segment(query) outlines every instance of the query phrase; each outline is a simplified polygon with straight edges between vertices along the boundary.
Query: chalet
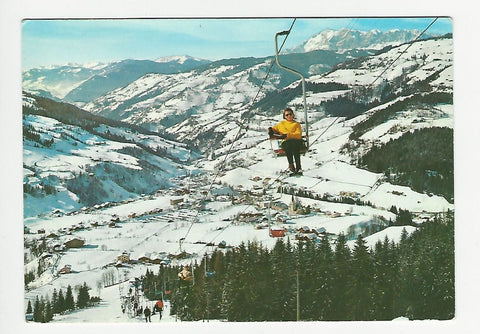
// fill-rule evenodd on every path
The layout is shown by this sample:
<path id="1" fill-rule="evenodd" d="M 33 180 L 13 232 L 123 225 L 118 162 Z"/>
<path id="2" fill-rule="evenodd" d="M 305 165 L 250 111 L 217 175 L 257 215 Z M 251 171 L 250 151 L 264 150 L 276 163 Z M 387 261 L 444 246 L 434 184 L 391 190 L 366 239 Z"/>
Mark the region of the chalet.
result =
<path id="1" fill-rule="evenodd" d="M 220 196 L 235 197 L 239 196 L 239 193 L 237 192 L 232 188 L 228 186 L 227 186 L 220 188 L 211 190 L 212 195 L 216 196 Z"/>
<path id="2" fill-rule="evenodd" d="M 339 194 L 341 196 L 353 197 L 357 197 L 361 194 L 360 193 L 353 191 L 340 191 Z"/>
<path id="3" fill-rule="evenodd" d="M 112 221 L 108 223 L 108 226 L 112 228 L 117 228 L 122 227 L 116 223 L 118 222 Z"/>
<path id="4" fill-rule="evenodd" d="M 41 228 L 43 229 L 38 229 L 37 232 L 39 234 L 45 234 L 45 229 Z"/>
<path id="5" fill-rule="evenodd" d="M 160 264 L 162 262 L 163 258 L 160 254 L 156 253 L 152 253 L 151 260 L 150 262 L 154 264 Z"/>
<path id="6" fill-rule="evenodd" d="M 151 253 L 147 252 L 145 253 L 143 253 L 140 257 L 139 255 L 138 261 L 141 262 L 146 263 L 151 261 Z"/>
<path id="7" fill-rule="evenodd" d="M 65 242 L 64 243 L 65 247 L 70 248 L 80 248 L 84 246 L 85 242 L 85 240 L 81 238 L 77 237 L 76 237 L 69 239 Z"/>
<path id="8" fill-rule="evenodd" d="M 184 251 L 181 252 L 177 254 L 169 254 L 168 257 L 170 259 L 184 259 L 190 256 L 191 256 L 191 254 Z"/>
<path id="9" fill-rule="evenodd" d="M 326 234 L 326 229 L 323 227 L 319 227 L 321 228 L 313 229 L 312 228 L 312 232 L 316 234 L 318 236 L 323 235 L 321 236 L 325 236 Z"/>
<path id="10" fill-rule="evenodd" d="M 241 213 L 238 217 L 238 219 L 239 221 L 248 223 L 249 222 L 254 222 L 259 220 L 264 215 L 261 213 Z"/>
<path id="11" fill-rule="evenodd" d="M 299 241 L 308 241 L 306 242 L 314 241 L 317 239 L 317 235 L 314 233 L 298 233 L 295 235 L 295 239 Z"/>
<path id="12" fill-rule="evenodd" d="M 309 227 L 307 226 L 302 226 L 304 227 L 300 227 L 298 230 L 298 232 L 303 234 L 310 233 L 311 231 Z"/>
<path id="13" fill-rule="evenodd" d="M 128 263 L 130 260 L 130 255 L 127 251 L 123 251 L 120 255 L 117 256 L 117 261 L 119 261 L 123 263 Z"/>
<path id="14" fill-rule="evenodd" d="M 71 273 L 71 265 L 67 265 L 69 264 L 66 265 L 58 271 L 58 274 L 67 274 Z"/>
<path id="15" fill-rule="evenodd" d="M 174 198 L 170 199 L 170 205 L 173 206 L 177 206 L 182 203 L 184 202 L 183 198 Z"/>
<path id="16" fill-rule="evenodd" d="M 268 227 L 268 223 L 260 223 L 254 226 L 256 227 L 253 227 L 257 230 L 264 229 Z"/>
<path id="17" fill-rule="evenodd" d="M 52 232 L 48 234 L 47 237 L 48 238 L 58 238 L 58 234 L 54 232 Z"/>
<path id="18" fill-rule="evenodd" d="M 56 217 L 60 217 L 64 215 L 64 212 L 59 209 L 54 209 L 56 210 L 52 210 L 51 214 Z"/>
<path id="19" fill-rule="evenodd" d="M 285 228 L 277 227 L 272 227 L 269 231 L 269 235 L 272 237 L 284 237 L 286 233 L 286 229 Z"/>

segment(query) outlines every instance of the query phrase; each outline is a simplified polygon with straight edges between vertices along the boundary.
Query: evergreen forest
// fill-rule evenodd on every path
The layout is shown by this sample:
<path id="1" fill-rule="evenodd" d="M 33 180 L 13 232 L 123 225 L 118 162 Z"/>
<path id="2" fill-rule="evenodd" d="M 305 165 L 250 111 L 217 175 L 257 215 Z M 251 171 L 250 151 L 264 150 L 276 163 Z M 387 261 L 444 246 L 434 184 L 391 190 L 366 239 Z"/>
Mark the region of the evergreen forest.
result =
<path id="1" fill-rule="evenodd" d="M 370 151 L 361 158 L 359 164 L 374 172 L 384 173 L 391 183 L 409 186 L 415 191 L 423 193 L 433 193 L 444 197 L 452 203 L 454 196 L 454 160 L 453 137 L 453 129 L 433 127 L 406 133 L 399 138 L 377 146 L 373 146 Z"/>
<path id="2" fill-rule="evenodd" d="M 235 322 L 276 321 L 355 321 L 390 320 L 400 317 L 412 319 L 451 319 L 455 316 L 454 259 L 454 220 L 452 211 L 422 224 L 410 236 L 404 228 L 400 241 L 396 243 L 386 238 L 371 248 L 367 247 L 365 239 L 360 235 L 351 250 L 347 245 L 345 236 L 340 235 L 333 247 L 326 237 L 319 243 L 293 243 L 288 239 L 278 239 L 273 249 L 268 249 L 256 242 L 244 243 L 237 247 L 215 252 L 205 256 L 201 262 L 192 264 L 193 279 L 188 281 L 180 280 L 177 275 L 181 268 L 177 266 L 161 266 L 157 274 L 150 270 L 141 278 L 145 296 L 151 300 L 157 300 L 162 290 L 171 303 L 170 313 L 185 321 L 219 319 Z"/>
<path id="3" fill-rule="evenodd" d="M 28 320 L 28 315 L 31 315 L 31 320 L 35 322 L 47 323 L 53 320 L 56 314 L 64 314 L 78 309 L 82 309 L 96 305 L 100 302 L 100 297 L 91 297 L 89 293 L 89 288 L 84 281 L 84 284 L 78 287 L 78 294 L 75 302 L 73 288 L 69 284 L 65 293 L 61 288 L 58 292 L 55 288 L 51 297 L 50 295 L 43 296 L 37 296 L 34 302 L 28 301 L 26 312 Z"/>

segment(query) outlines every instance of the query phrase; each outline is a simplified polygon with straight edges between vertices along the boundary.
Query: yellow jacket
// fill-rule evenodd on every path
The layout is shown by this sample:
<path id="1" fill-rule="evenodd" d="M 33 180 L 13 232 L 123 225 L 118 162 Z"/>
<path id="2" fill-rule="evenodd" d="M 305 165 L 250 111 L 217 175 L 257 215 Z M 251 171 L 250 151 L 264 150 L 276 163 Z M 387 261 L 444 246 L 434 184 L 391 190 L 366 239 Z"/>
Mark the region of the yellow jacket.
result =
<path id="1" fill-rule="evenodd" d="M 274 131 L 276 131 L 282 134 L 287 134 L 287 136 L 286 140 L 291 139 L 301 139 L 302 137 L 302 132 L 300 123 L 293 121 L 283 120 L 276 125 L 272 127 Z"/>

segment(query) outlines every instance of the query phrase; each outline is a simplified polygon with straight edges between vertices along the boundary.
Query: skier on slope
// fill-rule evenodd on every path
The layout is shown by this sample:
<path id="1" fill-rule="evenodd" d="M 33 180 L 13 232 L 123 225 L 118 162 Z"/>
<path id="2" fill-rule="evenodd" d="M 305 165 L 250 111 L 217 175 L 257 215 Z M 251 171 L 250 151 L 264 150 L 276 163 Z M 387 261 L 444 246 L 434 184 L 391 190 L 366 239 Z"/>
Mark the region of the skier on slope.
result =
<path id="1" fill-rule="evenodd" d="M 154 307 L 155 308 L 153 309 L 159 313 L 159 317 L 160 321 L 162 317 L 163 306 L 163 302 L 161 299 L 157 301 Z"/>
<path id="2" fill-rule="evenodd" d="M 268 134 L 271 139 L 282 139 L 281 146 L 285 151 L 288 163 L 288 171 L 292 174 L 302 174 L 303 172 L 301 167 L 300 152 L 303 145 L 302 136 L 302 131 L 300 123 L 296 122 L 294 119 L 294 111 L 288 107 L 283 110 L 283 116 L 284 120 L 280 122 L 276 125 L 268 128 Z"/>
<path id="3" fill-rule="evenodd" d="M 146 306 L 144 310 L 144 313 L 146 322 L 151 322 L 151 312 L 148 306 Z"/>

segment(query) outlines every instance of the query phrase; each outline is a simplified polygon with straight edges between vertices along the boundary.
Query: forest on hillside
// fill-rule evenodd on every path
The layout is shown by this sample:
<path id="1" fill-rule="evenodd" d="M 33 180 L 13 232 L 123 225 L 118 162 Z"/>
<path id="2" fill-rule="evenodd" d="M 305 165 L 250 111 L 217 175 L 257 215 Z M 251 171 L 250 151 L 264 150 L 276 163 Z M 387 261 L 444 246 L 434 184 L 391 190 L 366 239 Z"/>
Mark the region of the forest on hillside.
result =
<path id="1" fill-rule="evenodd" d="M 359 165 L 372 171 L 385 174 L 390 183 L 409 186 L 417 192 L 438 194 L 453 203 L 454 195 L 454 162 L 453 129 L 433 127 L 406 133 L 396 140 L 391 140 L 384 144 L 373 146 L 370 151 L 360 158 Z"/>
<path id="2" fill-rule="evenodd" d="M 409 236 L 404 229 L 400 242 L 396 243 L 386 238 L 372 249 L 367 247 L 365 240 L 360 234 L 352 250 L 346 245 L 345 237 L 341 235 L 332 249 L 326 237 L 318 244 L 309 242 L 294 244 L 289 240 L 278 239 L 274 248 L 269 250 L 255 241 L 224 251 L 217 251 L 204 257 L 201 263 L 193 263 L 193 279 L 183 280 L 176 277 L 181 268 L 174 266 L 160 267 L 158 274 L 148 269 L 141 281 L 146 297 L 156 301 L 161 287 L 165 287 L 171 302 L 170 312 L 185 321 L 208 319 L 223 319 L 229 321 L 293 321 L 297 320 L 305 321 L 390 320 L 402 316 L 412 319 L 451 319 L 455 316 L 454 259 L 454 222 L 453 213 L 447 213 L 423 224 Z"/>

